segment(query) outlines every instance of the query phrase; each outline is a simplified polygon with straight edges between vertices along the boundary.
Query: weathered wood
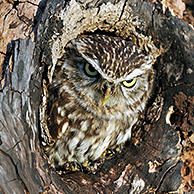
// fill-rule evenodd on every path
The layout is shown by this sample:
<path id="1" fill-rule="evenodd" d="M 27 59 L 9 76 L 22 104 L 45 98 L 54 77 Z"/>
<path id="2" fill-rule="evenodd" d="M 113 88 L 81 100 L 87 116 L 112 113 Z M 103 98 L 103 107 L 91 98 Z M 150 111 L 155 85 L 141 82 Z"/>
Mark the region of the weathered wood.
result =
<path id="1" fill-rule="evenodd" d="M 193 171 L 194 115 L 194 34 L 193 29 L 178 18 L 171 15 L 168 9 L 163 14 L 162 5 L 138 0 L 118 1 L 77 1 L 73 0 L 67 1 L 48 1 L 45 11 L 37 24 L 34 42 L 28 38 L 15 41 L 10 44 L 6 54 L 3 58 L 7 57 L 3 65 L 4 72 L 1 78 L 1 85 L 5 86 L 0 93 L 0 192 L 5 193 L 59 193 L 160 193 L 175 191 L 175 193 L 192 192 L 194 188 L 192 175 Z M 155 89 L 148 105 L 146 113 L 142 115 L 141 122 L 133 131 L 133 136 L 131 141 L 121 153 L 106 161 L 96 174 L 79 172 L 59 175 L 49 165 L 41 147 L 40 138 L 40 117 L 39 107 L 43 99 L 42 86 L 42 80 L 51 81 L 53 69 L 57 61 L 64 53 L 63 49 L 68 41 L 86 32 L 105 33 L 113 33 L 126 39 L 131 39 L 156 61 L 154 66 L 156 71 Z"/>
<path id="2" fill-rule="evenodd" d="M 37 11 L 38 10 L 43 8 L 42 3 L 41 5 L 40 0 L 29 0 L 31 1 L 26 0 L 22 1 L 12 0 L 4 0 L 0 2 L 0 54 L 2 53 L 6 53 L 7 44 L 9 43 L 13 40 L 15 40 L 19 38 L 23 38 L 23 39 L 29 36 L 33 39 L 33 33 L 31 33 L 37 18 L 38 17 L 34 18 L 34 17 Z M 0 64 L 4 63 L 3 62 L 4 57 L 0 55 Z"/>

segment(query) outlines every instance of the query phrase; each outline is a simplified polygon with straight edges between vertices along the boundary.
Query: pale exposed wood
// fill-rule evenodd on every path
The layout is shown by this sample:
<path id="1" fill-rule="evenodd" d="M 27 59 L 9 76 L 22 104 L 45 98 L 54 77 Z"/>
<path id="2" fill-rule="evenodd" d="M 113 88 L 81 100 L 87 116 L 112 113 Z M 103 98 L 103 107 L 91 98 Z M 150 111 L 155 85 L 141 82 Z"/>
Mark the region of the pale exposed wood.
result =
<path id="1" fill-rule="evenodd" d="M 23 39 L 29 36 L 32 31 L 33 25 L 35 20 L 34 17 L 39 7 L 40 0 L 31 0 L 27 1 L 27 0 L 22 1 L 6 0 L 2 0 L 0 3 L 0 52 L 6 53 L 7 45 L 9 42 L 10 44 L 12 40 L 18 40 L 16 39 L 21 38 Z M 0 57 L 0 63 L 1 65 L 3 61 L 3 57 Z"/>

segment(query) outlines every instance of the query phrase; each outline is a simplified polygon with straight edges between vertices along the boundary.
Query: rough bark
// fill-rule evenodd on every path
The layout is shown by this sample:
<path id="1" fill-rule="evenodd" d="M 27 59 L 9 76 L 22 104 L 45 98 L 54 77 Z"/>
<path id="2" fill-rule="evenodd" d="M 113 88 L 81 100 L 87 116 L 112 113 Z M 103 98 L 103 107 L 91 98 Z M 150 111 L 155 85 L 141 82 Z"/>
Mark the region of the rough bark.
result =
<path id="1" fill-rule="evenodd" d="M 187 25 L 182 19 L 172 16 L 172 12 L 166 9 L 164 14 L 164 8 L 161 4 L 138 0 L 118 1 L 109 0 L 77 1 L 73 0 L 65 1 L 54 0 L 56 1 L 48 1 L 41 18 L 38 11 L 38 21 L 34 29 L 34 39 L 30 38 L 28 33 L 26 38 L 20 34 L 23 30 L 17 30 L 17 36 L 10 36 L 6 43 L 2 43 L 3 47 L 7 46 L 7 51 L 1 51 L 1 66 L 0 119 L 0 192 L 5 193 L 135 193 L 161 193 L 174 191 L 176 193 L 188 193 L 194 191 L 194 181 L 192 175 L 194 171 L 194 151 L 193 147 L 194 139 L 194 32 L 191 26 Z M 146 113 L 140 119 L 139 125 L 133 129 L 133 136 L 131 141 L 122 152 L 105 161 L 105 162 L 96 174 L 79 172 L 59 175 L 54 169 L 50 167 L 41 146 L 40 139 L 40 125 L 44 118 L 40 113 L 40 107 L 44 96 L 42 83 L 43 79 L 51 82 L 53 69 L 58 58 L 63 55 L 63 49 L 68 41 L 84 33 L 90 32 L 114 34 L 126 39 L 130 39 L 148 53 L 155 61 L 156 80 L 153 94 L 148 104 Z M 19 1 L 6 1 L 16 9 L 20 5 Z M 9 41 L 20 37 L 25 39 L 16 40 L 6 46 Z M 9 16 L 8 11 L 5 15 Z M 25 2 L 29 4 L 30 0 Z"/>

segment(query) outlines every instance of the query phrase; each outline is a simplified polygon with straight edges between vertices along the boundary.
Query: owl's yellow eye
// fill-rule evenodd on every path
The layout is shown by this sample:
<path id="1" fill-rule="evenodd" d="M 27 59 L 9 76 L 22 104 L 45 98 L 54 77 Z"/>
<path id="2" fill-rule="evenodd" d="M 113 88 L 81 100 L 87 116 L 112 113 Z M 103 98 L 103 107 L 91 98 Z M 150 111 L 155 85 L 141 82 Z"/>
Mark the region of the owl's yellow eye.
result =
<path id="1" fill-rule="evenodd" d="M 123 84 L 124 86 L 129 88 L 134 86 L 137 80 L 137 79 L 135 76 L 133 79 L 125 81 L 123 81 Z"/>
<path id="2" fill-rule="evenodd" d="M 84 68 L 85 71 L 87 75 L 93 77 L 97 75 L 98 73 L 92 65 L 88 63 L 87 62 Z"/>

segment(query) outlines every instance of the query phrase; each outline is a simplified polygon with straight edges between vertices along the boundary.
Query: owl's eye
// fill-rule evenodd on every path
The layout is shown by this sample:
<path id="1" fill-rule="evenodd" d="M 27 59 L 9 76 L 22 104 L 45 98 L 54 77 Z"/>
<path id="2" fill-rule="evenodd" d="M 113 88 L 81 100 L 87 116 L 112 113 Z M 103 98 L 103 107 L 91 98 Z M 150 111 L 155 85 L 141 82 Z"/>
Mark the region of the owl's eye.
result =
<path id="1" fill-rule="evenodd" d="M 126 87 L 130 88 L 134 86 L 136 83 L 137 79 L 135 76 L 133 79 L 125 81 L 123 81 L 123 85 Z"/>
<path id="2" fill-rule="evenodd" d="M 84 67 L 84 70 L 87 75 L 91 77 L 94 77 L 98 75 L 98 71 L 94 70 L 96 69 L 91 65 L 92 64 L 86 63 Z"/>

